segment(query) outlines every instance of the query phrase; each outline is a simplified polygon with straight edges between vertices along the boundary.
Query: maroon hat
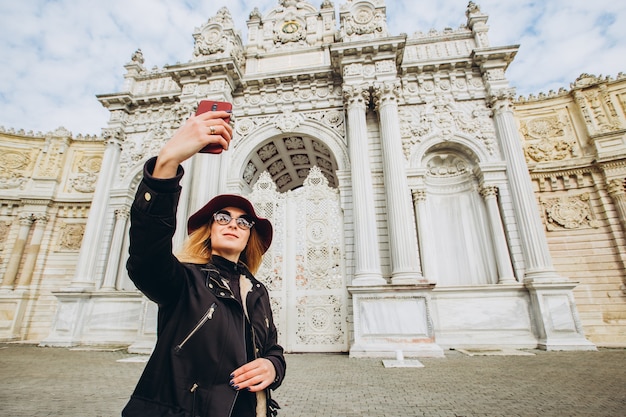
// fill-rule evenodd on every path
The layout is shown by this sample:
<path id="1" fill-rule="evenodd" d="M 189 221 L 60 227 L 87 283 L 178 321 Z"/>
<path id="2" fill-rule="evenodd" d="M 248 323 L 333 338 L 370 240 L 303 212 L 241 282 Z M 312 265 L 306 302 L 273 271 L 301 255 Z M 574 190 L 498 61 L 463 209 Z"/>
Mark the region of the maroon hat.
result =
<path id="1" fill-rule="evenodd" d="M 273 229 L 269 220 L 257 216 L 253 206 L 247 199 L 239 195 L 229 194 L 224 194 L 216 196 L 212 199 L 204 206 L 193 214 L 188 220 L 187 227 L 189 235 L 197 229 L 211 221 L 213 214 L 221 209 L 228 207 L 236 207 L 246 212 L 247 216 L 251 218 L 254 222 L 254 227 L 259 235 L 264 248 L 264 253 L 268 249 L 271 243 L 273 235 Z"/>

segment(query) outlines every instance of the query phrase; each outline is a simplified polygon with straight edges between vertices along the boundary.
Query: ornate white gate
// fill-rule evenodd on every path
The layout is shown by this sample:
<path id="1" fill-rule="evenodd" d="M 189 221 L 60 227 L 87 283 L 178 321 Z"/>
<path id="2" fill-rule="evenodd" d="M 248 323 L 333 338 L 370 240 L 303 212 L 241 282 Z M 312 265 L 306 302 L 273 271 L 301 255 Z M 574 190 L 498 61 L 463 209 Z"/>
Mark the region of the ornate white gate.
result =
<path id="1" fill-rule="evenodd" d="M 257 277 L 267 285 L 272 298 L 274 317 L 279 333 L 279 340 L 287 352 L 340 352 L 348 350 L 346 314 L 347 293 L 345 282 L 343 247 L 343 219 L 337 190 L 328 186 L 328 182 L 319 168 L 313 167 L 301 188 L 280 194 L 267 171 L 261 175 L 249 197 L 260 215 L 270 219 L 274 227 L 274 237 L 272 246 L 265 256 Z"/>

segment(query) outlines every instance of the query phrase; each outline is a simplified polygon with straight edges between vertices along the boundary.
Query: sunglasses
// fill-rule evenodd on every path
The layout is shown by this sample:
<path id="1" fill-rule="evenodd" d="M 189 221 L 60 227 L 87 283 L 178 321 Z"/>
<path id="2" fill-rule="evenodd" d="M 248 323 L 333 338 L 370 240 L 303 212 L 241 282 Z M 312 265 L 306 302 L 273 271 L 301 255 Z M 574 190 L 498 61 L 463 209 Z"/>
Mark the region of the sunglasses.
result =
<path id="1" fill-rule="evenodd" d="M 219 211 L 213 214 L 214 221 L 223 226 L 230 224 L 233 219 L 232 215 L 227 211 Z M 254 226 L 254 221 L 248 219 L 244 217 L 239 217 L 234 219 L 238 227 L 243 230 L 249 230 Z"/>

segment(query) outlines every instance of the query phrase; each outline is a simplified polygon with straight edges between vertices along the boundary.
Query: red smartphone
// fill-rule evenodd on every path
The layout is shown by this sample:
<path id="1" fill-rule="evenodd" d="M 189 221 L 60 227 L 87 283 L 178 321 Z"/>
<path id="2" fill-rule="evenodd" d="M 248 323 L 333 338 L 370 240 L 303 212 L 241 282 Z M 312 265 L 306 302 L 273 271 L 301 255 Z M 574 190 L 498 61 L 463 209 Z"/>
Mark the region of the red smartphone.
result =
<path id="1" fill-rule="evenodd" d="M 228 102 L 224 102 L 207 100 L 202 100 L 199 104 L 195 114 L 197 115 L 209 111 L 226 111 L 230 113 L 232 112 L 232 104 Z M 223 149 L 220 145 L 214 144 L 210 144 L 203 148 L 198 152 L 203 153 L 208 153 L 217 154 L 221 153 Z M 227 122 L 225 123 L 230 123 L 230 116 L 223 119 Z"/>

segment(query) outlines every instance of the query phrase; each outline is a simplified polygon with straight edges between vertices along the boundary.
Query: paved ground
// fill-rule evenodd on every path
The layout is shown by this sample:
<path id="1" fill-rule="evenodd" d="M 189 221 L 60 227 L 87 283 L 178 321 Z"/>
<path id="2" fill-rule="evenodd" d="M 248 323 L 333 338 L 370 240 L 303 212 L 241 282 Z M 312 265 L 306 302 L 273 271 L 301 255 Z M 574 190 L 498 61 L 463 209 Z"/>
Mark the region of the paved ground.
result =
<path id="1" fill-rule="evenodd" d="M 423 368 L 385 368 L 379 359 L 351 359 L 344 355 L 303 354 L 287 356 L 288 367 L 287 380 L 274 396 L 283 407 L 278 417 L 315 417 L 510 416 L 626 416 L 626 348 L 592 352 L 554 352 L 532 351 L 530 356 L 472 356 L 456 351 L 446 351 L 446 358 L 420 359 Z M 43 348 L 20 344 L 0 344 L 0 417 L 25 416 L 33 417 L 48 416 L 82 417 L 91 416 L 118 417 L 145 364 L 134 361 L 143 358 L 123 351 L 84 351 L 59 348 Z"/>

